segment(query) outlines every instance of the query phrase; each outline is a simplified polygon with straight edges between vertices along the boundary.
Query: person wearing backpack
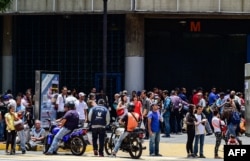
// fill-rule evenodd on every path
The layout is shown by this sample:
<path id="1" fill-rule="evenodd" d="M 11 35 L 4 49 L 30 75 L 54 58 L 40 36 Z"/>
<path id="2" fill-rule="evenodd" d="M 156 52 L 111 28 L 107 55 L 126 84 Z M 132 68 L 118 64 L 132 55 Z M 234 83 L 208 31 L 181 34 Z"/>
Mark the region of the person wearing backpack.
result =
<path id="1" fill-rule="evenodd" d="M 240 115 L 235 105 L 235 103 L 233 99 L 231 99 L 227 100 L 228 104 L 227 102 L 226 108 L 223 113 L 225 114 L 223 115 L 227 115 L 223 117 L 226 118 L 227 124 L 227 128 L 228 128 L 226 133 L 226 137 L 229 138 L 230 138 L 230 135 L 236 136 L 237 141 L 238 139 L 239 144 L 242 144 L 242 141 L 237 137 L 236 132 L 237 127 L 239 127 L 240 121 Z"/>
<path id="2" fill-rule="evenodd" d="M 119 121 L 120 124 L 124 125 L 125 129 L 123 134 L 121 135 L 120 136 L 118 140 L 115 145 L 114 150 L 112 152 L 111 156 L 115 157 L 117 152 L 118 152 L 119 149 L 122 142 L 131 131 L 132 133 L 134 129 L 138 126 L 139 118 L 139 114 L 135 112 L 134 111 L 135 106 L 133 102 L 130 102 L 127 107 L 128 111 Z"/>

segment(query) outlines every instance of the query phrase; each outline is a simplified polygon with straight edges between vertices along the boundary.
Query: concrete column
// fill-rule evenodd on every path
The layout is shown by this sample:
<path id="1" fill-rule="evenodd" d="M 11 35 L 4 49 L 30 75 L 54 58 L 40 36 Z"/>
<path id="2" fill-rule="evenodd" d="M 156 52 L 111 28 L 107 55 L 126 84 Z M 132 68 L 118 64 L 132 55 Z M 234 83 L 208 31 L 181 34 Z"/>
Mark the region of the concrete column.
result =
<path id="1" fill-rule="evenodd" d="M 13 71 L 12 50 L 12 16 L 8 15 L 4 15 L 6 16 L 3 16 L 3 40 L 2 59 L 2 92 L 6 91 L 6 90 L 10 89 L 12 90 Z"/>
<path id="2" fill-rule="evenodd" d="M 246 63 L 245 66 L 245 112 L 246 126 L 246 130 L 245 135 L 249 137 L 250 137 L 250 63 Z"/>
<path id="3" fill-rule="evenodd" d="M 248 33 L 247 38 L 247 63 L 250 63 L 250 36 Z"/>
<path id="4" fill-rule="evenodd" d="M 134 90 L 138 91 L 144 89 L 144 19 L 143 15 L 130 14 L 126 14 L 126 46 L 125 67 L 125 89 L 130 93 Z"/>

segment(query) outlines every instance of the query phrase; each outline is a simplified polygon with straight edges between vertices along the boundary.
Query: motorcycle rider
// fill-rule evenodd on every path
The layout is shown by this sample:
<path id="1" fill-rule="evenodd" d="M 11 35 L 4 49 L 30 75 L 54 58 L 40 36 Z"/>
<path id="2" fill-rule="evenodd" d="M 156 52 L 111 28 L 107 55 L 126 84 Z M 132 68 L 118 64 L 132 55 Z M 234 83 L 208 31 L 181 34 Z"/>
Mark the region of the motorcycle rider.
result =
<path id="1" fill-rule="evenodd" d="M 99 152 L 99 156 L 102 157 L 104 156 L 103 152 L 104 146 L 105 137 L 106 133 L 106 125 L 108 125 L 110 121 L 110 117 L 109 110 L 105 107 L 105 103 L 104 99 L 99 99 L 97 105 L 93 106 L 90 110 L 88 117 L 89 120 L 91 124 L 92 132 L 92 138 L 94 153 L 95 156 L 97 156 Z M 98 152 L 98 147 L 97 142 L 98 136 L 99 138 L 99 150 Z"/>
<path id="2" fill-rule="evenodd" d="M 70 132 L 78 127 L 79 120 L 79 116 L 75 109 L 75 105 L 74 101 L 69 101 L 71 102 L 66 102 L 64 109 L 66 113 L 65 114 L 61 119 L 57 119 L 60 121 L 60 126 L 59 124 L 60 129 L 58 133 L 56 134 L 50 147 L 47 153 L 44 154 L 46 155 L 50 155 L 57 154 L 58 147 L 58 143 L 63 137 L 64 136 Z"/>
<path id="3" fill-rule="evenodd" d="M 122 142 L 125 138 L 130 132 L 134 132 L 133 131 L 138 125 L 139 118 L 139 114 L 135 112 L 134 111 L 135 106 L 134 103 L 130 102 L 128 106 L 128 113 L 123 116 L 124 117 L 119 120 L 120 125 L 121 124 L 124 125 L 125 129 L 123 134 L 121 134 L 118 140 L 115 145 L 115 147 L 111 155 L 111 156 L 115 157 L 117 152 L 118 152 L 119 149 Z"/>

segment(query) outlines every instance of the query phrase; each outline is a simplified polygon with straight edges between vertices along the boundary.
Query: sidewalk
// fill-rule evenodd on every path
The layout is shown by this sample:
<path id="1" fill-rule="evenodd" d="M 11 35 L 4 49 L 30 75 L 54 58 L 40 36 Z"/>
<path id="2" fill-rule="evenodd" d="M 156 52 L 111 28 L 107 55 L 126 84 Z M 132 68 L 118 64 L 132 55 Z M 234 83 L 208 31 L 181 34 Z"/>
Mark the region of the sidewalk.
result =
<path id="1" fill-rule="evenodd" d="M 167 157 L 186 157 L 186 152 L 185 148 L 186 148 L 184 143 L 168 143 L 162 142 L 164 143 L 160 143 L 160 154 Z M 213 158 L 214 156 L 214 145 L 210 144 L 206 144 L 204 147 L 204 155 L 208 158 Z M 149 156 L 149 142 L 147 139 L 144 143 L 144 144 L 147 148 L 148 149 L 144 150 L 142 155 L 147 156 Z M 93 150 L 92 145 L 88 145 L 86 149 L 86 152 L 92 152 Z M 5 143 L 0 143 L 0 150 L 5 150 Z M 224 146 L 221 146 L 219 151 L 219 155 L 223 157 L 223 151 L 222 153 L 223 147 Z M 37 147 L 36 151 L 42 151 L 42 145 Z M 59 152 L 63 152 L 67 150 L 59 149 Z M 123 153 L 120 151 L 119 150 L 117 155 L 119 155 L 119 153 Z M 16 150 L 20 150 L 18 145 Z"/>
<path id="2" fill-rule="evenodd" d="M 181 134 L 183 135 L 172 135 L 171 138 L 165 138 L 161 137 L 159 153 L 167 157 L 180 157 L 184 158 L 187 156 L 186 149 L 186 141 L 187 137 L 186 134 Z M 209 136 L 206 136 L 205 138 L 204 151 L 204 155 L 207 157 L 205 158 L 209 158 L 213 159 L 214 157 L 214 152 L 215 136 L 213 135 Z M 142 155 L 147 156 L 149 156 L 149 140 L 145 140 L 144 142 L 144 146 L 148 149 L 144 150 Z M 250 145 L 250 141 L 249 137 L 243 136 L 239 138 L 242 140 L 243 144 L 247 144 Z M 224 142 L 223 140 L 219 149 L 219 156 L 223 157 L 224 156 L 223 149 Z M 88 145 L 86 149 L 86 152 L 92 153 L 93 150 L 92 145 Z M 0 150 L 5 150 L 5 143 L 4 145 L 1 141 L 0 146 Z M 42 151 L 42 146 L 37 147 L 37 151 Z M 118 153 L 117 155 L 121 154 L 124 152 L 118 151 Z M 59 152 L 62 152 L 66 150 L 59 149 Z"/>

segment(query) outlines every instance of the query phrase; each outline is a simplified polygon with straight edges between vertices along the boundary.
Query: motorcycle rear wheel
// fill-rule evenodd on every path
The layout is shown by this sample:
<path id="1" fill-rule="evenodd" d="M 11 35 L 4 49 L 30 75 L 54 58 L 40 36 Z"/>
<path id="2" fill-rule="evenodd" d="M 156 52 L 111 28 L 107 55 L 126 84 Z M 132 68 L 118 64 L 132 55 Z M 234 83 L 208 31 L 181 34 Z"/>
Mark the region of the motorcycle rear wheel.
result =
<path id="1" fill-rule="evenodd" d="M 114 144 L 111 138 L 109 137 L 108 137 L 105 139 L 104 148 L 107 155 L 111 155 L 112 153 L 113 148 L 114 150 Z"/>
<path id="2" fill-rule="evenodd" d="M 131 157 L 131 158 L 135 159 L 139 159 L 141 157 L 142 153 L 142 146 L 141 142 L 137 139 L 136 138 L 132 140 L 131 139 L 130 145 L 131 143 L 131 149 L 130 147 L 129 153 Z"/>
<path id="3" fill-rule="evenodd" d="M 79 136 L 76 136 L 72 138 L 70 142 L 70 147 L 72 148 L 70 148 L 73 155 L 77 155 L 77 156 L 81 155 L 85 152 L 86 148 L 87 145 L 85 144 L 83 138 Z"/>

